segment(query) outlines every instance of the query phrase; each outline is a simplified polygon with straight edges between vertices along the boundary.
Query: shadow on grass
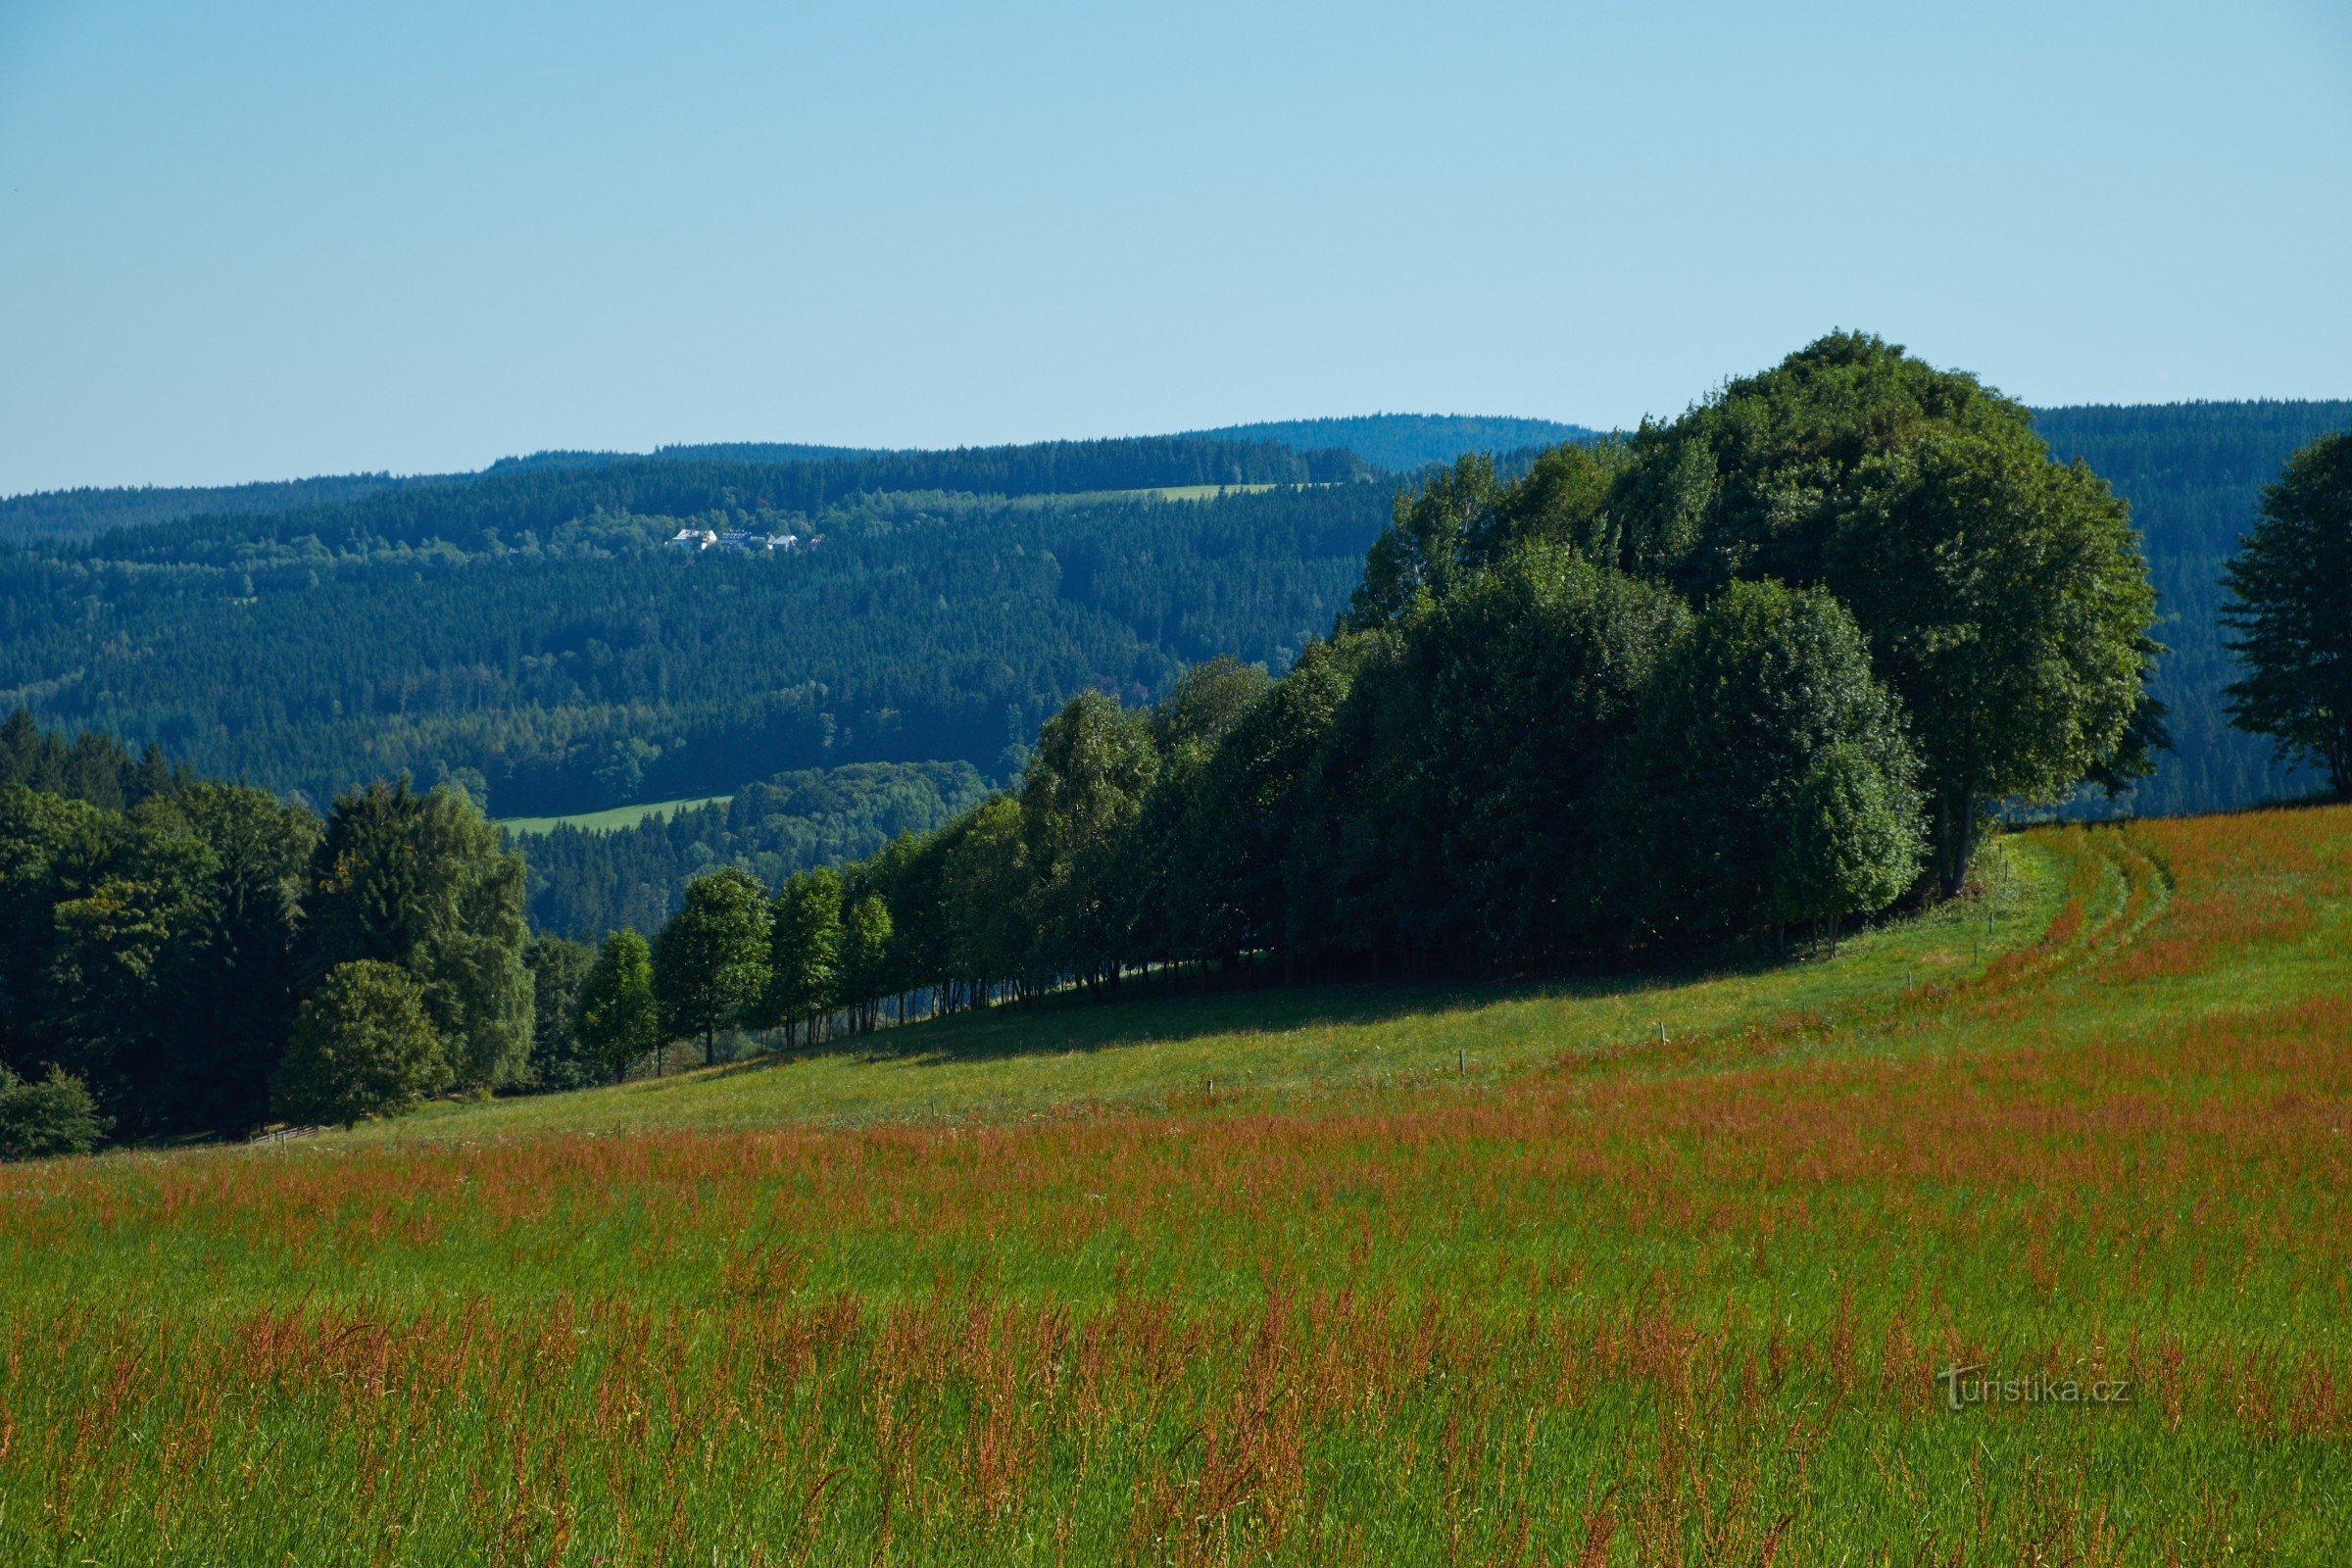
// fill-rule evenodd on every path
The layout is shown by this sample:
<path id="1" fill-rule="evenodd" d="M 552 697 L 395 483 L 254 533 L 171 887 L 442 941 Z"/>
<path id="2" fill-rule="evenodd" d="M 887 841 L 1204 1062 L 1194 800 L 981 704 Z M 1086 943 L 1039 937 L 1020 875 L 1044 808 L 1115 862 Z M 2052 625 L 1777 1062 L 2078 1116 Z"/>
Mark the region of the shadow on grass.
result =
<path id="1" fill-rule="evenodd" d="M 1749 976 L 1788 966 L 1790 960 L 1742 955 L 1720 955 L 1716 963 L 1540 980 L 1327 983 L 1292 986 L 1228 982 L 1206 990 L 1153 978 L 1129 983 L 1102 1002 L 1073 991 L 1047 997 L 1026 1007 L 1009 1003 L 754 1056 L 694 1074 L 705 1081 L 794 1061 L 840 1056 L 919 1066 L 943 1066 L 1043 1054 L 1065 1054 L 1178 1043 L 1206 1037 L 1363 1025 L 1463 1012 L 1515 1002 L 1542 1000 L 1586 1001 L 1634 996 L 1706 980 Z"/>

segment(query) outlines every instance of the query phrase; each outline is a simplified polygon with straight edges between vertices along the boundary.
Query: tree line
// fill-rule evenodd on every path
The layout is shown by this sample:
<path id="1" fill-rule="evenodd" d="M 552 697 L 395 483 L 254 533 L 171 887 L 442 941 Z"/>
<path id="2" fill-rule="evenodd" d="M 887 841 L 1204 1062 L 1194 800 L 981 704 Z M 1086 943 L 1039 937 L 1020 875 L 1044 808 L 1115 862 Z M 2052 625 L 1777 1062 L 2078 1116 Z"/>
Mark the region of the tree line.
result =
<path id="1" fill-rule="evenodd" d="M 2149 769 L 2164 727 L 2145 691 L 2155 601 L 2126 509 L 2085 466 L 2053 463 L 2027 411 L 1964 374 L 1936 370 L 1876 338 L 1839 333 L 1627 440 L 1550 449 L 1509 482 L 1474 456 L 1400 493 L 1346 612 L 1280 678 L 1229 658 L 1195 665 L 1156 703 L 1081 692 L 1042 726 L 1016 789 L 853 866 L 792 877 L 774 895 L 735 868 L 698 880 L 650 948 L 651 1013 L 707 1037 L 729 1023 L 787 1030 L 1079 987 L 1102 992 L 1139 971 L 1240 967 L 1292 977 L 1553 970 L 1750 938 L 1827 937 L 1905 897 L 1956 894 L 1997 804 L 2063 799 L 2086 780 L 2124 789 Z M 610 939 L 597 971 L 610 988 L 636 962 L 626 934 Z"/>
<path id="2" fill-rule="evenodd" d="M 2018 405 L 1871 337 L 1838 334 L 1628 440 L 1547 450 L 1511 478 L 1472 457 L 1400 491 L 1346 609 L 1281 676 L 1226 656 L 1196 664 L 1148 704 L 1084 691 L 1041 725 L 1014 787 L 857 861 L 767 880 L 739 864 L 695 877 L 653 938 L 620 928 L 596 947 L 526 929 L 524 868 L 462 788 L 377 783 L 340 795 L 325 817 L 253 788 L 213 782 L 99 736 L 45 733 L 22 710 L 0 727 L 0 1156 L 283 1118 L 352 1122 L 443 1091 L 574 1087 L 663 1064 L 679 1041 L 711 1054 L 727 1031 L 773 1030 L 785 1044 L 1074 987 L 1101 995 L 1145 970 L 1179 977 L 1247 969 L 1260 979 L 1539 972 L 1634 961 L 1733 941 L 1820 942 L 1900 901 L 1956 894 L 1997 807 L 2132 787 L 2164 745 L 2163 712 L 2145 694 L 2154 600 L 2125 508 L 2084 465 L 2054 463 Z M 2319 439 L 2290 461 L 2228 574 L 2236 722 L 2352 793 L 2352 434 Z"/>

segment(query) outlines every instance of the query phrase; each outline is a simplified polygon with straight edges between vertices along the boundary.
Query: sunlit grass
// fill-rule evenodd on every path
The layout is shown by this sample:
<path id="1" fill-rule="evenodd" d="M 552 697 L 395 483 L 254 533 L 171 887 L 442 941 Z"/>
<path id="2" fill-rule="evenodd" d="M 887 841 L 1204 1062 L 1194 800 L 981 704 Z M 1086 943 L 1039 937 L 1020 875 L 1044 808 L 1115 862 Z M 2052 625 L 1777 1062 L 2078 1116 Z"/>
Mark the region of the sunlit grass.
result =
<path id="1" fill-rule="evenodd" d="M 731 794 L 707 797 L 635 804 L 587 812 L 554 816 L 502 818 L 495 824 L 513 835 L 545 834 L 560 826 L 570 826 L 591 831 L 606 831 L 633 826 L 651 817 L 665 817 L 679 811 L 728 803 Z"/>

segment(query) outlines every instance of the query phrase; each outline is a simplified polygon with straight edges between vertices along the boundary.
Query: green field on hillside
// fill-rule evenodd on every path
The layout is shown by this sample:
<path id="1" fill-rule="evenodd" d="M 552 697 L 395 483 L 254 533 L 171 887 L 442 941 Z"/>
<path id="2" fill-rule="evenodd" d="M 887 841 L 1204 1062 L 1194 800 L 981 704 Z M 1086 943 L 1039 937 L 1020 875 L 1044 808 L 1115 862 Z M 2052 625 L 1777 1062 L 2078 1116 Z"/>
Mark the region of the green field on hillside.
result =
<path id="1" fill-rule="evenodd" d="M 630 827 L 650 817 L 667 816 L 681 810 L 729 802 L 730 794 L 646 803 L 559 816 L 503 818 L 495 824 L 512 834 L 543 834 L 564 825 L 592 831 Z"/>
<path id="2" fill-rule="evenodd" d="M 267 1149 L 126 1152 L 0 1168 L 0 1561 L 35 1563 L 879 1562 L 2334 1563 L 2352 1522 L 2352 808 L 2024 832 L 2001 841 L 1979 897 L 1848 942 L 1837 958 L 1625 984 L 1219 992 L 940 1019 L 801 1055 L 566 1097 L 469 1105 Z"/>
<path id="3" fill-rule="evenodd" d="M 1896 1004 L 1908 994 L 1970 981 L 2006 951 L 2037 935 L 2055 914 L 2065 878 L 2046 843 L 2011 838 L 1986 857 L 1987 895 L 1845 941 L 1836 959 L 1693 976 L 1456 989 L 1363 986 L 1155 995 L 1105 1007 L 1073 996 L 1049 1000 L 1033 1012 L 1009 1005 L 850 1038 L 815 1050 L 634 1081 L 609 1089 L 473 1104 L 441 1103 L 410 1117 L 361 1128 L 359 1139 L 472 1138 L 560 1131 L 862 1124 L 881 1120 L 1030 1118 L 1079 1108 L 1156 1108 L 1194 1103 L 1208 1095 L 1260 1106 L 1368 1087 L 1455 1079 L 1494 1084 L 1548 1063 L 1567 1050 L 1642 1052 L 1663 1027 L 1671 1042 L 1787 1016 L 1819 1017 Z"/>

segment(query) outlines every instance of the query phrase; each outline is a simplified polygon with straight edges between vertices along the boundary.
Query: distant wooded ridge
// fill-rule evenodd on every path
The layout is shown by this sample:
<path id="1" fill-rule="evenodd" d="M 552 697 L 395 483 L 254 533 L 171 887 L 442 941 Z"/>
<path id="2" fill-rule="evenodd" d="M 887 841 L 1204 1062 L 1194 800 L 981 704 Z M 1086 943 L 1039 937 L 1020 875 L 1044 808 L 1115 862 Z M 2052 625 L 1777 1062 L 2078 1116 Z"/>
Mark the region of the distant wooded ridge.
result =
<path id="1" fill-rule="evenodd" d="M 359 475 L 210 490 L 76 491 L 0 501 L 0 697 L 55 724 L 159 743 L 202 769 L 324 801 L 356 779 L 398 773 L 464 780 L 500 814 L 557 814 L 655 799 L 717 795 L 783 771 L 870 762 L 962 761 L 1005 779 L 1042 719 L 1082 689 L 1141 702 L 1166 693 L 1184 668 L 1223 653 L 1284 670 L 1345 605 L 1366 548 L 1388 521 L 1394 472 L 1472 448 L 1506 452 L 1505 475 L 1523 470 L 1536 442 L 1592 435 L 1546 421 L 1382 416 L 1235 427 L 1190 436 L 910 454 L 749 444 L 668 448 L 649 457 L 547 453 L 460 476 Z M 2352 426 L 2352 403 L 2245 402 L 2045 410 L 2034 422 L 2059 459 L 2082 458 L 2130 502 L 2163 604 L 2154 690 L 2170 709 L 2177 747 L 2133 798 L 2142 811 L 2225 808 L 2307 784 L 2223 719 L 2220 693 L 2233 672 L 2215 624 L 2219 569 L 2288 453 L 2325 430 Z M 796 560 L 646 559 L 681 523 L 764 530 L 800 518 L 828 536 L 827 550 Z M 1265 493 L 1165 505 L 1137 491 L 1219 484 L 1278 485 Z"/>
<path id="2" fill-rule="evenodd" d="M 211 514 L 258 515 L 337 505 L 388 490 L 447 487 L 489 476 L 540 469 L 582 469 L 639 462 L 802 465 L 1127 445 L 1115 439 L 962 449 L 872 448 L 783 442 L 670 443 L 646 454 L 584 450 L 553 450 L 500 459 L 478 471 L 399 476 L 386 471 L 213 486 L 79 487 L 0 497 L 0 541 L 86 537 L 115 528 Z M 1184 432 L 1172 437 L 1127 438 L 1251 446 L 1270 443 L 1300 452 L 1346 451 L 1379 471 L 1400 474 L 1476 450 L 1500 454 L 1598 438 L 1608 431 L 1555 420 L 1509 416 L 1384 414 L 1236 424 Z M 2319 433 L 2352 424 L 2352 401 L 2261 400 L 2136 405 L 2084 405 L 2036 411 L 2038 428 L 2057 450 L 2082 435 L 2176 442 L 2180 431 L 2216 420 L 2226 426 L 2247 418 L 2253 426 L 2289 425 Z M 2243 463 L 2275 471 L 2278 461 L 2257 429 L 2237 432 Z"/>

